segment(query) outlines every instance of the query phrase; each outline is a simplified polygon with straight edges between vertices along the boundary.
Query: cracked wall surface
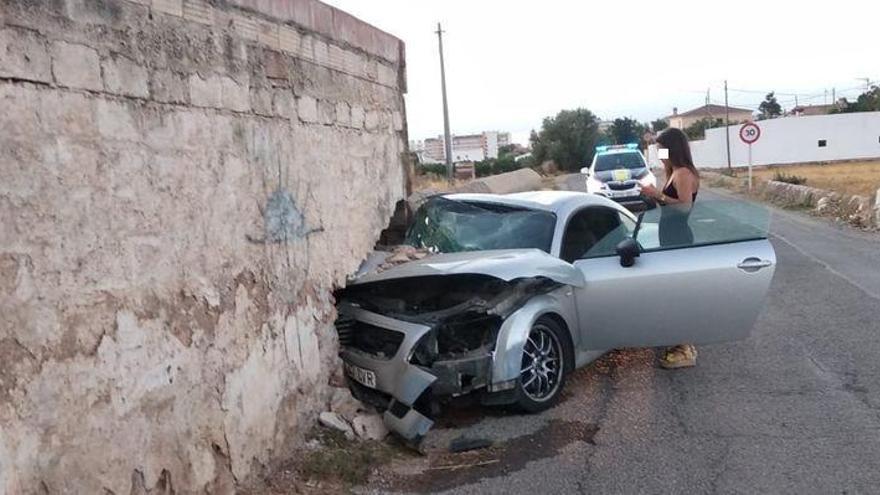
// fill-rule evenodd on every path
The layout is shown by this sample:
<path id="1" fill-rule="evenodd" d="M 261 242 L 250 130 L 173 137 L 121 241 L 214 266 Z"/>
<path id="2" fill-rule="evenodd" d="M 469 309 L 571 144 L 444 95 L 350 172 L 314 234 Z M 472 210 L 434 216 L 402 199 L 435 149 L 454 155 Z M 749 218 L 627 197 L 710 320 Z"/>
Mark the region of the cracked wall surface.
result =
<path id="1" fill-rule="evenodd" d="M 345 281 L 372 247 L 405 191 L 404 47 L 399 40 L 315 0 L 229 0 L 222 2 L 183 0 L 1 0 L 0 5 L 0 275 L 0 493 L 224 493 L 288 452 L 329 399 L 329 381 L 338 376 L 331 290 Z"/>

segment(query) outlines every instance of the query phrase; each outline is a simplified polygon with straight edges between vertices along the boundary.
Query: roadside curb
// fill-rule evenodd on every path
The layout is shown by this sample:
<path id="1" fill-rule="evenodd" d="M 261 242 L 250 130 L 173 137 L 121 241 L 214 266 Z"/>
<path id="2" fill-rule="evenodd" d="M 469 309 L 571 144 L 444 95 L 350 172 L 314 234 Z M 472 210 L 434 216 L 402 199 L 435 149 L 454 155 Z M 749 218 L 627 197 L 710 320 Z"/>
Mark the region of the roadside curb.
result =
<path id="1" fill-rule="evenodd" d="M 770 180 L 754 184 L 753 193 L 772 203 L 810 208 L 815 214 L 834 216 L 857 227 L 870 229 L 880 227 L 880 188 L 872 205 L 871 198 L 860 195 L 846 195 L 834 191 L 807 186 Z M 702 176 L 720 186 L 740 190 L 746 187 L 743 178 L 727 176 L 716 172 L 701 171 Z"/>

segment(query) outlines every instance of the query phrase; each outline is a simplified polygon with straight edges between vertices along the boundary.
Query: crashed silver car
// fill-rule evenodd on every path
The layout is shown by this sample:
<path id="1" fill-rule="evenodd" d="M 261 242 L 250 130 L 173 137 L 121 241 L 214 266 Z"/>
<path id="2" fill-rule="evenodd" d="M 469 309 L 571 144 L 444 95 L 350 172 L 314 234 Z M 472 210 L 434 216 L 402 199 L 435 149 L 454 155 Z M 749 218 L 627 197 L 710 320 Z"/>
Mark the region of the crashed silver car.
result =
<path id="1" fill-rule="evenodd" d="M 355 396 L 382 409 L 388 428 L 410 442 L 418 443 L 432 425 L 439 400 L 475 392 L 483 404 L 512 404 L 529 413 L 544 410 L 558 401 L 568 373 L 614 348 L 713 343 L 747 338 L 759 313 L 775 270 L 775 253 L 767 238 L 767 211 L 745 204 L 696 203 L 689 216 L 659 208 L 636 216 L 608 198 L 577 192 L 539 191 L 504 195 L 458 194 L 434 197 L 419 208 L 408 231 L 405 254 L 376 253 L 338 296 L 337 328 L 346 375 Z M 670 214 L 683 218 L 692 235 L 677 244 L 658 234 Z M 393 256 L 404 263 L 388 263 Z"/>

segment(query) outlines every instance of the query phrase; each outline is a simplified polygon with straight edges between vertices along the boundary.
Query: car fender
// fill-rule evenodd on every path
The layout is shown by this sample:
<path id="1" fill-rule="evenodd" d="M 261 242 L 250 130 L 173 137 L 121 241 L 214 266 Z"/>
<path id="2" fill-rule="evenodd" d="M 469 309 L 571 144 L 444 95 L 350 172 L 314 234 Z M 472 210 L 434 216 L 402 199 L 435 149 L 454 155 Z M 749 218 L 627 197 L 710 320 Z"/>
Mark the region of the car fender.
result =
<path id="1" fill-rule="evenodd" d="M 518 379 L 520 375 L 522 355 L 524 346 L 533 325 L 542 315 L 553 314 L 559 316 L 566 323 L 574 348 L 578 348 L 577 318 L 572 286 L 563 286 L 551 292 L 533 297 L 505 320 L 500 328 L 493 357 L 490 389 L 502 389 L 510 387 L 503 385 Z"/>

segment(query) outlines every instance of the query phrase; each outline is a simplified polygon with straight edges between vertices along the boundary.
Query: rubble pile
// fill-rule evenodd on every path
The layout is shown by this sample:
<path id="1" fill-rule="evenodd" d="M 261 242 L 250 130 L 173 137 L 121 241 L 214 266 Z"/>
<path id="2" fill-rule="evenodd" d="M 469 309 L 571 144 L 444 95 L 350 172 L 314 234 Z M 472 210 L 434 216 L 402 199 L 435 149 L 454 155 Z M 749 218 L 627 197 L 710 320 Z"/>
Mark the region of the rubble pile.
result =
<path id="1" fill-rule="evenodd" d="M 347 388 L 337 387 L 333 389 L 329 405 L 329 411 L 325 411 L 320 414 L 318 420 L 321 426 L 341 432 L 350 440 L 357 438 L 364 440 L 383 440 L 389 433 L 380 414 L 371 407 L 355 399 Z"/>

